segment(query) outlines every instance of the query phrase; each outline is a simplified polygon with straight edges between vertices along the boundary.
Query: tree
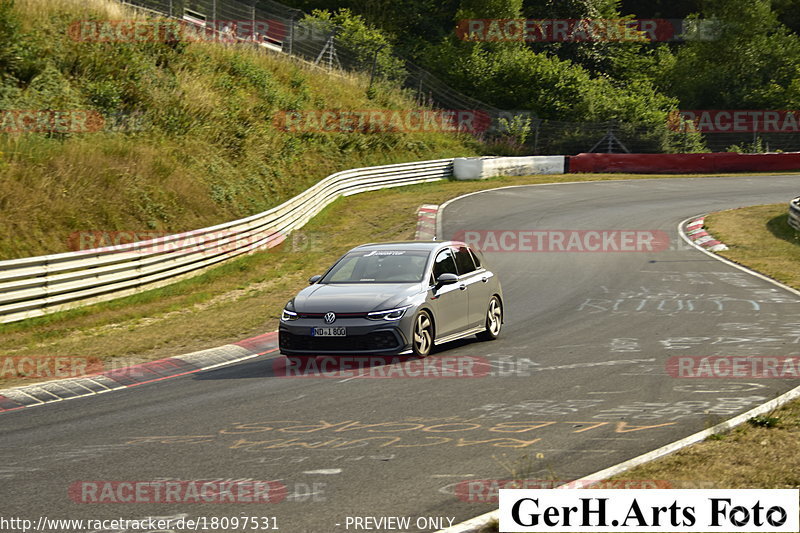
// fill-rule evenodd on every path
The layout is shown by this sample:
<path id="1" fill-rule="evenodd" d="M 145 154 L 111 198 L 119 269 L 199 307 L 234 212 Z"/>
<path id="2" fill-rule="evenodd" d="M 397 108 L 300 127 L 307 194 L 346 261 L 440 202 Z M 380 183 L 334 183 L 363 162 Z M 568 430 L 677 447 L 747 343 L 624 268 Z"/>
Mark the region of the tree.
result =
<path id="1" fill-rule="evenodd" d="M 19 55 L 19 23 L 13 12 L 14 1 L 4 1 L 0 3 L 0 40 L 3 44 L 0 48 L 0 81 L 15 77 L 15 72 L 20 60 Z"/>
<path id="2" fill-rule="evenodd" d="M 310 33 L 335 33 L 336 50 L 345 67 L 361 71 L 370 70 L 374 60 L 378 71 L 384 77 L 391 79 L 402 79 L 405 75 L 403 61 L 393 54 L 393 45 L 390 37 L 384 32 L 367 24 L 363 17 L 353 13 L 348 9 L 340 9 L 335 12 L 319 10 L 314 10 L 311 15 L 307 15 L 299 22 L 303 26 L 313 29 Z"/>
<path id="3" fill-rule="evenodd" d="M 800 34 L 800 0 L 772 0 L 772 7 L 781 23 L 785 25 L 796 34 Z"/>
<path id="4" fill-rule="evenodd" d="M 796 109 L 800 104 L 800 38 L 780 23 L 768 0 L 705 0 L 702 17 L 718 19 L 719 38 L 712 41 L 690 41 L 681 47 L 672 66 L 659 84 L 662 89 L 677 96 L 684 109 Z"/>
<path id="5" fill-rule="evenodd" d="M 621 10 L 625 13 L 634 13 L 640 18 L 655 18 L 678 19 L 684 18 L 691 14 L 700 12 L 700 0 L 621 0 Z"/>
<path id="6" fill-rule="evenodd" d="M 475 18 L 473 19 L 484 18 L 511 19 L 521 17 L 523 2 L 522 0 L 461 0 L 460 6 L 456 14 L 456 20 Z"/>

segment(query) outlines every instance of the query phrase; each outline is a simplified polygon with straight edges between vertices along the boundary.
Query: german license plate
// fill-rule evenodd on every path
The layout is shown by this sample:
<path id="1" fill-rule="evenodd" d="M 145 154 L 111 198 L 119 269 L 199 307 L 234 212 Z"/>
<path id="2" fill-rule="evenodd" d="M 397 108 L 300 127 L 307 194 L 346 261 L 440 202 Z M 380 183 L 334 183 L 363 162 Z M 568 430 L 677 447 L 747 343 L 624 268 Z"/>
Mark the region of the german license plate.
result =
<path id="1" fill-rule="evenodd" d="M 311 336 L 326 337 L 333 337 L 346 336 L 346 327 L 316 327 L 311 329 Z"/>

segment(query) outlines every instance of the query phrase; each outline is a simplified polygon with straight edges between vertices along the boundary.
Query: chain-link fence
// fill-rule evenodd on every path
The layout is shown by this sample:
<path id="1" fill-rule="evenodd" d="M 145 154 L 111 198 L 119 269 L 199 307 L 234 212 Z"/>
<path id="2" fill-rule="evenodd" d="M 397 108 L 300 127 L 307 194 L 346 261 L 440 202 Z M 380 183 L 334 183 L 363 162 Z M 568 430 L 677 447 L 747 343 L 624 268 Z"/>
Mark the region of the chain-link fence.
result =
<path id="1" fill-rule="evenodd" d="M 709 150 L 714 152 L 727 151 L 756 152 L 772 152 L 776 151 L 791 152 L 800 152 L 800 133 L 784 132 L 741 132 L 739 133 L 703 133 L 705 143 Z"/>
<path id="2" fill-rule="evenodd" d="M 684 135 L 664 127 L 611 121 L 605 122 L 567 122 L 546 120 L 535 123 L 525 145 L 535 154 L 568 154 L 586 152 L 619 153 L 653 153 L 694 151 L 697 146 L 696 136 Z"/>
<path id="3" fill-rule="evenodd" d="M 370 89 L 374 81 L 385 79 L 401 85 L 418 106 L 452 110 L 477 110 L 488 116 L 490 127 L 481 133 L 482 140 L 493 144 L 502 156 L 520 153 L 547 154 L 571 154 L 585 152 L 626 153 L 646 153 L 720 151 L 760 152 L 765 151 L 800 151 L 800 135 L 793 133 L 704 133 L 689 131 L 677 131 L 668 125 L 639 124 L 615 121 L 603 122 L 569 122 L 539 119 L 529 110 L 502 110 L 461 93 L 430 73 L 408 61 L 395 57 L 378 59 L 381 48 L 349 47 L 337 40 L 337 27 L 304 17 L 306 13 L 271 0 L 121 0 L 125 3 L 176 19 L 240 41 L 249 41 L 270 50 L 285 53 L 330 70 L 338 69 L 369 74 Z"/>

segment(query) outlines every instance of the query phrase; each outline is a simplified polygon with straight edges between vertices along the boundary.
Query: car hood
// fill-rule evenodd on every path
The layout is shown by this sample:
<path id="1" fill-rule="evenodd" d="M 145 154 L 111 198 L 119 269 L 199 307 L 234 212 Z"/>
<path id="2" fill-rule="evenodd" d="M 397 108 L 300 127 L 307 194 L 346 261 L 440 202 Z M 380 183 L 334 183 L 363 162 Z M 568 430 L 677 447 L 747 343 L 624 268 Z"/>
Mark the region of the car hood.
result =
<path id="1" fill-rule="evenodd" d="M 294 299 L 294 307 L 296 312 L 307 313 L 323 313 L 331 311 L 342 313 L 354 313 L 367 312 L 390 309 L 410 303 L 410 298 L 422 291 L 422 284 L 418 283 L 399 284 L 395 283 L 388 284 L 380 283 L 339 283 L 335 284 L 314 284 L 302 290 Z"/>

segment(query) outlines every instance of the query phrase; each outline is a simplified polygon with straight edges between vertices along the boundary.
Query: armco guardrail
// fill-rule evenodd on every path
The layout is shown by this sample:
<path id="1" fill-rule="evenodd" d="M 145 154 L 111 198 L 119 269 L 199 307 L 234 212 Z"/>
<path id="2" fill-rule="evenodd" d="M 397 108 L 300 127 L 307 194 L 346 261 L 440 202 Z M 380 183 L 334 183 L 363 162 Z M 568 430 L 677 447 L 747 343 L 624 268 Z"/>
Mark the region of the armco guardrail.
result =
<path id="1" fill-rule="evenodd" d="M 207 228 L 128 244 L 67 253 L 0 261 L 0 323 L 12 322 L 121 297 L 162 286 L 200 273 L 210 267 L 230 259 L 279 244 L 290 231 L 299 228 L 337 198 L 366 191 L 438 180 L 452 176 L 452 158 L 420 162 L 353 169 L 333 174 L 283 204 L 257 215 Z"/>
<path id="2" fill-rule="evenodd" d="M 795 230 L 800 231 L 800 196 L 792 200 L 789 205 L 789 211 L 788 222 Z"/>

